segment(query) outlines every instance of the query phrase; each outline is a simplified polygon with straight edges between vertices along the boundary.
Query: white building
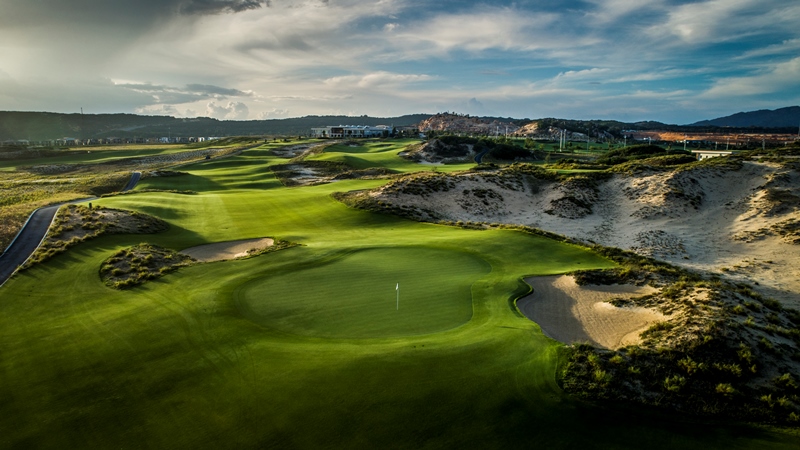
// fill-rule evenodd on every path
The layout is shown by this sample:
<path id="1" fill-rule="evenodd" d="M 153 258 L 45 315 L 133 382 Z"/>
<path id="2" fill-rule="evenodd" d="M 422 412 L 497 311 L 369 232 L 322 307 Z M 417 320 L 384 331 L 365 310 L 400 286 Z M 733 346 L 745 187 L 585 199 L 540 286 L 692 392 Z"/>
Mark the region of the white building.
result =
<path id="1" fill-rule="evenodd" d="M 376 126 L 365 126 L 342 125 L 338 126 L 330 126 L 318 128 L 311 128 L 312 137 L 319 138 L 356 138 L 379 137 L 388 137 L 391 133 L 391 127 L 382 125 Z"/>
<path id="2" fill-rule="evenodd" d="M 692 150 L 691 153 L 695 154 L 698 160 L 701 160 L 714 157 L 727 156 L 731 155 L 733 153 L 732 151 L 700 150 Z"/>

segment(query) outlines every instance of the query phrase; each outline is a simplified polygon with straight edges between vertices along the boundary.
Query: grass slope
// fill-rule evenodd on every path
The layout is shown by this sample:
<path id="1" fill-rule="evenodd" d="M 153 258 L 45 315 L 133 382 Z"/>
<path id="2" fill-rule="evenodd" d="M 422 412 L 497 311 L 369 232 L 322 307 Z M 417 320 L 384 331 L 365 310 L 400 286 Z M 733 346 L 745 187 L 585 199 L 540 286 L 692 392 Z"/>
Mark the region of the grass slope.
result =
<path id="1" fill-rule="evenodd" d="M 247 150 L 240 156 L 188 166 L 189 176 L 145 180 L 141 187 L 198 191 L 197 195 L 152 192 L 101 199 L 99 205 L 148 212 L 170 222 L 170 231 L 147 237 L 148 242 L 176 250 L 203 243 L 270 235 L 303 245 L 249 259 L 191 266 L 126 291 L 113 290 L 102 283 L 97 271 L 110 254 L 141 242 L 142 236 L 104 236 L 79 246 L 11 279 L 0 292 L 0 448 L 455 448 L 546 447 L 551 448 L 797 448 L 797 437 L 747 426 L 682 422 L 642 412 L 608 410 L 573 401 L 557 387 L 554 375 L 561 347 L 509 307 L 509 300 L 528 291 L 520 276 L 613 266 L 610 262 L 582 248 L 510 230 L 464 230 L 350 209 L 330 198 L 331 192 L 375 187 L 384 181 L 350 181 L 304 188 L 284 188 L 269 174 L 268 165 L 287 161 Z M 442 305 L 415 306 L 426 309 L 393 328 L 382 315 L 362 306 L 375 292 L 361 292 L 369 280 L 388 285 L 389 309 L 393 306 L 394 283 L 401 281 L 401 303 L 419 287 L 398 278 L 400 273 L 441 290 L 441 296 L 470 289 L 471 302 L 457 294 Z M 268 315 L 278 308 L 294 308 L 286 323 Z M 332 285 L 324 301 L 313 297 L 324 281 Z M 254 318 L 241 302 L 256 302 L 261 314 Z M 343 314 L 333 319 L 319 310 L 332 307 Z M 471 303 L 471 318 L 466 321 L 466 303 Z"/>

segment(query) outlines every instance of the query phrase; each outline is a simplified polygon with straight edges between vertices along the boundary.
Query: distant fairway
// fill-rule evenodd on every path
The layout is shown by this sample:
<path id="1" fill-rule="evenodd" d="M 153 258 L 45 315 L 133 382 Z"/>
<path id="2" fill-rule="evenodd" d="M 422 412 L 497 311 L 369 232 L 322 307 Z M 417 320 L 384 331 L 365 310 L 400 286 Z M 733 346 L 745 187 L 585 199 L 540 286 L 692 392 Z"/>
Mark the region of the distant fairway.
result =
<path id="1" fill-rule="evenodd" d="M 425 166 L 413 161 L 398 157 L 397 154 L 406 149 L 409 144 L 418 143 L 419 139 L 406 139 L 390 143 L 366 142 L 359 146 L 347 145 L 334 145 L 326 148 L 324 152 L 309 159 L 317 160 L 341 162 L 356 169 L 364 169 L 372 167 L 383 167 L 399 172 L 416 172 L 422 170 L 431 170 L 433 166 Z M 466 170 L 475 164 L 470 163 L 437 165 L 437 171 L 450 172 L 460 170 Z"/>
<path id="2" fill-rule="evenodd" d="M 264 279 L 258 279 L 244 285 L 237 292 L 237 305 L 248 318 L 266 327 L 297 334 L 341 338 L 392 337 L 432 333 L 453 328 L 469 321 L 472 315 L 472 303 L 471 286 L 474 281 L 490 271 L 490 265 L 483 260 L 466 253 L 420 247 L 370 249 L 357 251 L 313 267 L 290 267 Z M 400 310 L 396 309 L 396 284 L 400 282 Z"/>

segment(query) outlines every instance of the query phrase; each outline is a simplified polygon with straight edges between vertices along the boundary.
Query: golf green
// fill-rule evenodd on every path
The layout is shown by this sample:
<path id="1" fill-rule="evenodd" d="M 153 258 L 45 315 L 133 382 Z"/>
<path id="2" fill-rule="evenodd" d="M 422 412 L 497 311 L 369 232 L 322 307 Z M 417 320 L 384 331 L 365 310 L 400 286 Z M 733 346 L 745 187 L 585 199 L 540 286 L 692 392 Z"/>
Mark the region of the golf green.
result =
<path id="1" fill-rule="evenodd" d="M 432 333 L 453 328 L 465 323 L 472 317 L 472 283 L 491 270 L 491 266 L 483 260 L 468 253 L 425 247 L 401 247 L 397 248 L 375 248 L 343 253 L 318 265 L 288 268 L 244 284 L 236 292 L 237 305 L 244 316 L 263 326 L 294 334 L 344 338 L 394 337 Z"/>

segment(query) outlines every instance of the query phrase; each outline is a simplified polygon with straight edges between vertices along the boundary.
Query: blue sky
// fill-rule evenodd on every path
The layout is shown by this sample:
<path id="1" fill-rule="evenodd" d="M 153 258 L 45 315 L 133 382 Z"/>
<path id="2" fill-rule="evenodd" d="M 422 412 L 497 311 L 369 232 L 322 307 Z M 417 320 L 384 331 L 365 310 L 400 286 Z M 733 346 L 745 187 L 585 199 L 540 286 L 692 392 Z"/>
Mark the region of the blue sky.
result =
<path id="1" fill-rule="evenodd" d="M 462 113 L 521 118 L 555 117 L 581 119 L 652 120 L 682 124 L 752 110 L 800 105 L 800 2 L 795 0 L 543 0 L 539 1 L 383 0 L 0 0 L 0 110 L 106 113 L 129 112 L 187 117 L 208 116 L 223 119 L 256 119 L 335 114 L 383 116 L 450 111 Z"/>

